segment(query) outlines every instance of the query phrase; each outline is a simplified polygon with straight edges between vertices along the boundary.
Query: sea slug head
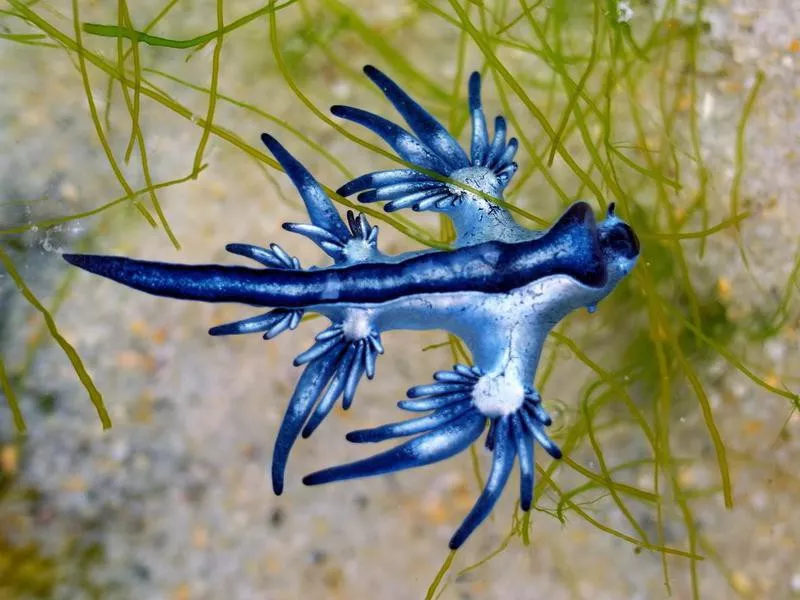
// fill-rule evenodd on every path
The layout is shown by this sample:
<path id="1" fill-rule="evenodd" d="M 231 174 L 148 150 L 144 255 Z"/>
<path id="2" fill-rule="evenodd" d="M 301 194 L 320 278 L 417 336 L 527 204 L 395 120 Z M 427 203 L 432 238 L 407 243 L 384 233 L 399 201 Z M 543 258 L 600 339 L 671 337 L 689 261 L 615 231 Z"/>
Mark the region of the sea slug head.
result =
<path id="1" fill-rule="evenodd" d="M 608 285 L 613 287 L 632 270 L 638 259 L 640 252 L 640 245 L 638 237 L 630 226 L 616 216 L 614 202 L 608 207 L 607 218 L 600 223 L 597 228 L 598 240 L 605 259 L 608 271 Z"/>

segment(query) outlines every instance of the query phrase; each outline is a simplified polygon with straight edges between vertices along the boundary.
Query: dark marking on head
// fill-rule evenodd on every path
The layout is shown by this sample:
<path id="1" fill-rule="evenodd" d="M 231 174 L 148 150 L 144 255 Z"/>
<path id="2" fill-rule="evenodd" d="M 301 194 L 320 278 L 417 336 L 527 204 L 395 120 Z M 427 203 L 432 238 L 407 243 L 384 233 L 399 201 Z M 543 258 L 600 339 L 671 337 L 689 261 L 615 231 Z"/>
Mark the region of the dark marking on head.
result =
<path id="1" fill-rule="evenodd" d="M 639 255 L 640 247 L 639 240 L 632 228 L 627 224 L 622 222 L 618 222 L 611 227 L 600 231 L 599 236 L 600 243 L 602 247 L 616 255 L 620 255 L 627 259 L 632 259 Z"/>

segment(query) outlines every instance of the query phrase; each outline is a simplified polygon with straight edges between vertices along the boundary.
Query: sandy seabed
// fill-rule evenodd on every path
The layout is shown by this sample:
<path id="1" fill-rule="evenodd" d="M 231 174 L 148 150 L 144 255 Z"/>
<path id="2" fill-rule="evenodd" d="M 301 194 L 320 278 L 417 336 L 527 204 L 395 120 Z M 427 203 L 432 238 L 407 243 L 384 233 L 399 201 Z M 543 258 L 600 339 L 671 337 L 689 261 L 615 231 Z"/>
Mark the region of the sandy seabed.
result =
<path id="1" fill-rule="evenodd" d="M 364 456 L 365 450 L 344 441 L 346 431 L 400 419 L 395 403 L 411 385 L 427 382 L 432 372 L 452 363 L 446 352 L 419 353 L 423 346 L 441 341 L 441 334 L 386 334 L 376 380 L 362 384 L 353 411 L 336 411 L 310 440 L 300 441 L 292 453 L 284 495 L 273 496 L 266 471 L 279 422 L 300 370 L 290 364 L 323 326 L 315 320 L 268 343 L 256 336 L 210 338 L 207 327 L 251 314 L 248 308 L 191 304 L 153 298 L 80 274 L 58 314 L 59 327 L 78 350 L 104 396 L 115 427 L 103 433 L 92 407 L 60 350 L 51 345 L 38 354 L 22 397 L 30 434 L 16 446 L 9 412 L 0 404 L 0 434 L 4 469 L 15 471 L 14 483 L 0 502 L 0 536 L 21 545 L 32 541 L 61 565 L 55 598 L 300 598 L 421 598 L 447 554 L 447 540 L 479 494 L 467 455 L 412 472 L 320 488 L 304 488 L 300 476 L 318 468 Z M 704 157 L 722 187 L 733 177 L 734 126 L 756 69 L 763 69 L 767 80 L 747 130 L 748 159 L 741 196 L 751 199 L 755 215 L 743 234 L 762 289 L 780 289 L 792 268 L 798 244 L 800 42 L 800 6 L 795 2 L 742 0 L 710 3 L 708 44 L 724 56 L 725 75 L 706 85 L 702 119 Z M 726 511 L 718 494 L 693 499 L 699 534 L 716 552 L 697 565 L 703 599 L 800 597 L 800 569 L 797 565 L 800 535 L 800 421 L 785 401 L 765 393 L 721 361 L 708 367 L 709 397 L 729 453 L 735 508 Z M 254 163 L 213 137 L 200 179 L 163 192 L 160 197 L 183 251 L 175 251 L 161 229 L 149 229 L 132 209 L 103 223 L 96 219 L 26 234 L 18 268 L 37 293 L 47 297 L 66 269 L 57 256 L 92 231 L 97 251 L 179 262 L 231 262 L 223 249 L 226 242 L 279 243 L 309 265 L 320 260 L 315 248 L 281 229 L 280 223 L 305 219 L 293 189 L 279 172 L 274 175 L 285 200 Z M 0 227 L 88 208 L 120 194 L 86 116 L 86 101 L 74 67 L 62 52 L 35 52 L 0 40 Z M 571 516 L 564 525 L 544 513 L 535 513 L 531 547 L 514 539 L 499 557 L 449 583 L 442 599 L 646 599 L 667 597 L 660 555 L 635 548 Z M 276 73 L 265 46 L 257 54 L 250 48 L 260 31 L 231 42 L 227 63 L 219 86 L 228 93 L 262 105 L 328 149 L 354 172 L 365 156 L 307 113 Z M 156 180 L 189 172 L 200 130 L 145 102 L 141 118 Z M 730 238 L 709 246 L 704 268 L 729 297 L 731 310 L 745 316 L 763 301 Z M 718 486 L 716 462 L 698 406 L 691 406 L 674 427 L 676 445 L 691 462 L 679 475 L 700 489 Z M 0 273 L 0 300 L 4 316 L 0 344 L 9 365 L 20 360 L 35 325 L 6 276 Z M 459 570 L 492 552 L 507 534 L 516 496 L 514 479 L 492 515 L 459 554 L 454 569 Z M 305 84 L 321 107 L 335 102 L 378 107 L 374 98 L 336 77 L 336 68 L 316 56 Z M 798 337 L 788 329 L 761 346 L 747 349 L 748 363 L 796 382 Z M 321 181 L 336 188 L 343 175 L 288 135 L 286 143 Z M 456 37 L 440 39 L 421 24 L 408 54 L 423 61 L 427 53 L 456 44 Z M 688 560 L 669 559 L 673 598 L 690 598 Z M 274 124 L 237 112 L 237 132 L 254 146 L 262 129 L 277 134 Z M 685 527 L 674 508 L 665 514 L 665 543 L 685 548 Z M 612 502 L 593 505 L 592 517 L 617 529 L 627 527 Z M 620 435 L 605 455 L 632 461 L 645 451 Z M 579 385 L 564 368 L 552 386 L 567 403 L 578 397 Z M 379 242 L 389 253 L 414 247 L 412 242 L 383 226 Z M 205 86 L 211 57 L 209 48 L 188 63 Z M 125 120 L 118 109 L 111 117 L 120 130 L 112 138 L 116 152 L 123 152 Z M 160 51 L 158 67 L 167 71 L 185 58 Z M 209 21 L 187 13 L 186 29 L 207 30 Z M 712 212 L 726 217 L 727 198 L 711 198 Z M 102 111 L 105 80 L 94 74 L 95 95 Z M 646 515 L 640 519 L 654 538 L 657 524 Z M 346 57 L 353 68 L 375 56 Z M 13 199 L 47 197 L 20 208 Z M 218 119 L 235 114 L 228 105 L 219 105 Z M 423 69 L 444 76 L 451 64 Z M 572 457 L 596 469 L 587 452 Z M 77 559 L 99 548 L 93 563 Z M 44 397 L 53 406 L 37 411 Z"/>

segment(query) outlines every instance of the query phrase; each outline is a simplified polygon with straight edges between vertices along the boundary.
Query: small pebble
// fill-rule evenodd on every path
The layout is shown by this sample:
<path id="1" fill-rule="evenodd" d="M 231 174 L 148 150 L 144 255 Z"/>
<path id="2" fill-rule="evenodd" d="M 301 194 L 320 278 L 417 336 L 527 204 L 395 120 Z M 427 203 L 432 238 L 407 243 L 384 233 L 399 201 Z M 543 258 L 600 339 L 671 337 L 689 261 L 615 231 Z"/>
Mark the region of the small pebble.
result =
<path id="1" fill-rule="evenodd" d="M 270 516 L 270 523 L 272 527 L 277 528 L 281 526 L 285 521 L 285 514 L 283 510 L 279 507 L 273 510 Z"/>
<path id="2" fill-rule="evenodd" d="M 776 363 L 782 362 L 786 354 L 786 344 L 781 340 L 776 338 L 776 339 L 769 340 L 764 344 L 764 348 L 770 360 Z"/>
<path id="3" fill-rule="evenodd" d="M 743 595 L 750 595 L 754 592 L 754 587 L 751 579 L 744 573 L 740 571 L 734 571 L 731 577 L 731 583 L 735 591 Z"/>
<path id="4" fill-rule="evenodd" d="M 792 575 L 790 582 L 790 588 L 793 594 L 800 595 L 800 572 L 797 572 Z"/>
<path id="5" fill-rule="evenodd" d="M 0 472 L 11 475 L 17 472 L 18 464 L 18 452 L 16 447 L 12 445 L 4 445 L 0 450 Z"/>
<path id="6" fill-rule="evenodd" d="M 361 494 L 355 497 L 354 501 L 356 505 L 359 510 L 364 510 L 368 507 L 369 503 L 369 498 L 365 495 Z"/>
<path id="7" fill-rule="evenodd" d="M 199 549 L 203 549 L 207 548 L 209 538 L 208 531 L 205 527 L 199 526 L 194 529 L 192 536 L 192 543 L 195 548 Z"/>

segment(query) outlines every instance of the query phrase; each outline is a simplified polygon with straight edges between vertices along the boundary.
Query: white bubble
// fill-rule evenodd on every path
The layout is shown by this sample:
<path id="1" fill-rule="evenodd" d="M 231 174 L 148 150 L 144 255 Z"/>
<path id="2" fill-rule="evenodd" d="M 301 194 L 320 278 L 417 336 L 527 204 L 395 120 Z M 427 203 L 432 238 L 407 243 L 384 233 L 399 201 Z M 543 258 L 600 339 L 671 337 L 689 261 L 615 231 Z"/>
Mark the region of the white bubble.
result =
<path id="1" fill-rule="evenodd" d="M 626 0 L 620 0 L 617 4 L 617 23 L 628 23 L 632 19 L 634 15 L 634 11 L 630 5 Z"/>

